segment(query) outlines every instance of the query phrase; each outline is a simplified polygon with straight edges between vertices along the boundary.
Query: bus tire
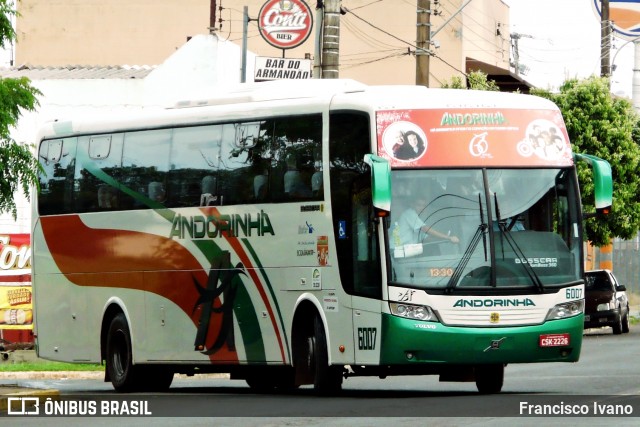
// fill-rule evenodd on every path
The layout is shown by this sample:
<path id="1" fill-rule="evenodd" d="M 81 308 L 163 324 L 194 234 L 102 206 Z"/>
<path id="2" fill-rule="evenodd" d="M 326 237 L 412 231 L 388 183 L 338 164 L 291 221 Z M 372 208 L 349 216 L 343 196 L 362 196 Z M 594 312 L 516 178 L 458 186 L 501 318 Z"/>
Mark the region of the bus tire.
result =
<path id="1" fill-rule="evenodd" d="M 504 378 L 504 364 L 495 364 L 493 365 L 480 365 L 475 368 L 476 385 L 478 390 L 481 394 L 492 394 L 499 393 L 502 389 Z"/>
<path id="2" fill-rule="evenodd" d="M 324 395 L 331 395 L 340 392 L 342 384 L 342 372 L 343 368 L 339 366 L 330 366 L 328 354 L 327 341 L 323 323 L 319 316 L 316 316 L 314 320 L 314 332 L 313 336 L 309 337 L 309 348 L 311 353 L 309 359 L 312 365 L 311 368 L 314 375 L 314 389 L 317 394 Z"/>
<path id="3" fill-rule="evenodd" d="M 118 313 L 113 319 L 110 324 L 107 336 L 106 353 L 106 369 L 115 391 L 123 393 L 135 391 L 139 385 L 137 380 L 139 368 L 133 364 L 133 360 L 130 330 L 124 313 Z"/>

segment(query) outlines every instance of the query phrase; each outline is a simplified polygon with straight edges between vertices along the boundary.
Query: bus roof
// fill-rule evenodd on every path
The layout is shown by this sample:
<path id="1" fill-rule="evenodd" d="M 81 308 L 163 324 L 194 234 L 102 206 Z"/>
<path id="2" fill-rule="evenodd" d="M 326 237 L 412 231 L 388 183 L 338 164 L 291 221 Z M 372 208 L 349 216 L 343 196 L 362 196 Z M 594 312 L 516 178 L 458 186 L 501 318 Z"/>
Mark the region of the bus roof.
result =
<path id="1" fill-rule="evenodd" d="M 166 108 L 152 107 L 133 112 L 105 114 L 93 117 L 72 118 L 47 123 L 41 130 L 39 139 L 58 138 L 94 133 L 106 133 L 183 124 L 201 124 L 221 121 L 273 115 L 274 111 L 284 114 L 309 113 L 329 109 L 340 110 L 352 108 L 370 112 L 381 110 L 404 109 L 500 108 L 504 109 L 557 110 L 556 106 L 550 101 L 536 96 L 499 92 L 453 89 L 439 89 L 410 85 L 369 86 L 350 79 L 311 79 L 303 81 L 287 80 L 241 84 L 223 89 L 210 87 L 210 96 L 204 91 L 198 96 L 176 102 Z"/>

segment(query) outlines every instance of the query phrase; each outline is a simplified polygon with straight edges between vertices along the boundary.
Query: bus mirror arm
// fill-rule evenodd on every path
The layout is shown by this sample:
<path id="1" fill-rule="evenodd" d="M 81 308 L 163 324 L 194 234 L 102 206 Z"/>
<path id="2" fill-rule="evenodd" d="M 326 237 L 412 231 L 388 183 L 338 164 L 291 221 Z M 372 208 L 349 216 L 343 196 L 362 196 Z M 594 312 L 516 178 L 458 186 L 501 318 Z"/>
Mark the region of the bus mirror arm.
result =
<path id="1" fill-rule="evenodd" d="M 592 218 L 604 218 L 610 215 L 611 213 L 611 207 L 609 206 L 610 207 L 601 208 L 597 208 L 595 212 L 593 212 L 583 213 L 582 217 L 584 221 L 585 220 Z"/>
<path id="2" fill-rule="evenodd" d="M 371 172 L 371 179 L 372 199 L 373 205 L 376 209 L 378 211 L 376 216 L 385 216 L 384 212 L 390 212 L 391 194 L 391 170 L 389 161 L 373 154 L 365 154 L 364 158 L 364 162 L 370 166 Z"/>

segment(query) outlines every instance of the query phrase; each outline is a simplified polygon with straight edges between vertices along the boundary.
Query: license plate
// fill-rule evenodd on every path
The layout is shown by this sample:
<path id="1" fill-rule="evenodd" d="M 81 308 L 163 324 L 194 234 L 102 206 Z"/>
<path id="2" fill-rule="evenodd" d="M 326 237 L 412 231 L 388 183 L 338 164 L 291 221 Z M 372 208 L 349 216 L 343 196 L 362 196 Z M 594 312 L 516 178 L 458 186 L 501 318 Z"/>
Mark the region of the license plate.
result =
<path id="1" fill-rule="evenodd" d="M 548 334 L 539 336 L 539 347 L 551 347 L 568 346 L 570 343 L 570 336 L 567 332 L 562 334 Z"/>

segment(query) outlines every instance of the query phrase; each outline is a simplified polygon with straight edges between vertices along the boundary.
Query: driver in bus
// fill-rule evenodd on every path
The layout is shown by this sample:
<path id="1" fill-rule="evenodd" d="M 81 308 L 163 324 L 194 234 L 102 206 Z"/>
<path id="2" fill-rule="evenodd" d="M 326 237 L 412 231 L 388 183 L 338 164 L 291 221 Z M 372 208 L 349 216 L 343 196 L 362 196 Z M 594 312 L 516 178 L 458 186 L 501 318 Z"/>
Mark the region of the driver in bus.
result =
<path id="1" fill-rule="evenodd" d="M 443 240 L 456 244 L 460 241 L 458 237 L 449 233 L 444 233 L 433 228 L 425 223 L 418 215 L 418 211 L 422 211 L 427 204 L 426 198 L 421 194 L 407 195 L 401 196 L 403 199 L 403 203 L 406 207 L 400 216 L 398 221 L 400 240 L 403 245 L 419 243 L 422 243 L 426 237 L 430 236 L 438 240 Z"/>

